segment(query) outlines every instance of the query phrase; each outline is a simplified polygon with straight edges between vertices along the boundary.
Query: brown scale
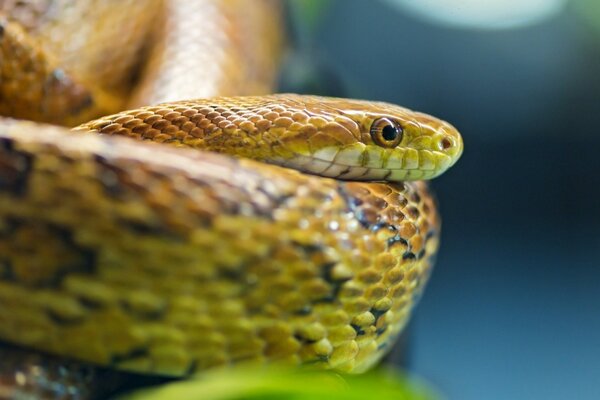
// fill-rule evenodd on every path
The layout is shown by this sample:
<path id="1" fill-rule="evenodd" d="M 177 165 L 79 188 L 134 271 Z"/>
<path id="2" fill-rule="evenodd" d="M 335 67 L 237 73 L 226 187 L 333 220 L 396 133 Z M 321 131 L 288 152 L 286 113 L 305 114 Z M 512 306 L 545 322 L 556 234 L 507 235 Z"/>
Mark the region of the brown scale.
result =
<path id="1" fill-rule="evenodd" d="M 236 161 L 224 156 L 94 135 L 70 136 L 59 129 L 4 122 L 0 135 L 5 144 L 1 159 L 13 171 L 21 156 L 33 159 L 18 193 L 10 190 L 0 192 L 0 216 L 4 226 L 16 225 L 25 235 L 5 235 L 7 242 L 0 255 L 10 271 L 21 258 L 19 239 L 43 235 L 29 246 L 48 242 L 52 232 L 66 232 L 70 235 L 55 235 L 69 256 L 86 262 L 85 268 L 62 268 L 59 274 L 50 256 L 38 259 L 36 267 L 56 279 L 33 278 L 13 272 L 0 280 L 0 339 L 21 345 L 102 365 L 149 373 L 176 375 L 195 373 L 209 367 L 240 362 L 285 361 L 358 372 L 370 367 L 384 354 L 402 328 L 431 268 L 430 255 L 436 251 L 439 222 L 425 184 L 418 182 L 393 185 L 334 181 L 248 160 Z M 0 180 L 0 187 L 10 187 L 10 181 Z M 54 230 L 38 230 L 45 225 Z M 426 203 L 430 212 L 422 212 Z"/>
<path id="2" fill-rule="evenodd" d="M 271 92 L 276 79 L 278 64 L 282 54 L 283 40 L 280 4 L 276 1 L 212 0 L 33 0 L 24 1 L 3 0 L 0 4 L 0 115 L 73 126 L 89 119 L 118 111 L 124 108 L 168 101 L 221 95 L 262 94 Z"/>
<path id="3" fill-rule="evenodd" d="M 148 39 L 155 13 L 161 4 L 161 0 L 91 1 L 59 0 L 49 1 L 7 1 L 0 2 L 0 66 L 0 115 L 24 118 L 67 125 L 72 125 L 100 115 L 116 111 L 122 108 L 133 84 L 132 78 Z"/>

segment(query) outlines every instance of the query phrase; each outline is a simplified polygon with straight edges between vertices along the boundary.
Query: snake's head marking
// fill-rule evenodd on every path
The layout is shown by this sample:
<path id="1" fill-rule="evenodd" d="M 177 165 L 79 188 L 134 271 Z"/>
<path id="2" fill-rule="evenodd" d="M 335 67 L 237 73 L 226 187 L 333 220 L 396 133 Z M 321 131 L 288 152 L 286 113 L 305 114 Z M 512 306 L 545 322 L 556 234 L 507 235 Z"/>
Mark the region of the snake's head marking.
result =
<path id="1" fill-rule="evenodd" d="M 279 137 L 278 142 L 288 155 L 273 162 L 323 176 L 353 180 L 401 181 L 433 178 L 444 172 L 456 162 L 462 153 L 463 143 L 459 132 L 449 123 L 423 113 L 415 112 L 389 103 L 308 96 L 292 96 L 294 108 L 301 107 L 304 121 L 298 115 L 299 126 L 297 130 L 288 130 Z"/>

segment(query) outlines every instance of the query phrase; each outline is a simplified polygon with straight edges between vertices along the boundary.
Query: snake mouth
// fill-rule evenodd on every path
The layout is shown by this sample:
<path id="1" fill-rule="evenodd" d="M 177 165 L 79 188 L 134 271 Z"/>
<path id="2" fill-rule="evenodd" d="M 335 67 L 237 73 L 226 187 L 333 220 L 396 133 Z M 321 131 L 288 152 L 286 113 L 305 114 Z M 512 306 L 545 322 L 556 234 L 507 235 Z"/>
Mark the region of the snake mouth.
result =
<path id="1" fill-rule="evenodd" d="M 401 166 L 393 160 L 382 158 L 378 160 L 373 160 L 351 163 L 342 157 L 318 157 L 323 152 L 310 155 L 296 154 L 288 159 L 278 158 L 272 162 L 285 167 L 293 168 L 303 172 L 336 179 L 366 181 L 399 181 L 431 179 L 441 174 L 451 166 L 456 161 L 444 153 L 428 150 L 414 150 L 413 157 L 416 153 L 416 161 L 414 157 L 409 161 L 403 162 Z"/>

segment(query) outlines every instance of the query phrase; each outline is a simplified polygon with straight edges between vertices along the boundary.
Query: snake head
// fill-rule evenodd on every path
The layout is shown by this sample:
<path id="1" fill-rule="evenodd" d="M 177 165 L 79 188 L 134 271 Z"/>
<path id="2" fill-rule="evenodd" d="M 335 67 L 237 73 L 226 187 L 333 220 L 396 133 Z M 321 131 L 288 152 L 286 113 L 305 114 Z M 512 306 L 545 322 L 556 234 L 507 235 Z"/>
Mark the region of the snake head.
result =
<path id="1" fill-rule="evenodd" d="M 273 162 L 307 172 L 339 179 L 379 181 L 396 181 L 428 179 L 438 176 L 454 164 L 462 154 L 463 144 L 460 134 L 451 124 L 426 114 L 409 110 L 389 103 L 310 96 L 292 96 L 297 111 L 294 115 L 297 125 L 296 129 L 288 129 L 277 138 L 284 157 L 279 158 Z"/>

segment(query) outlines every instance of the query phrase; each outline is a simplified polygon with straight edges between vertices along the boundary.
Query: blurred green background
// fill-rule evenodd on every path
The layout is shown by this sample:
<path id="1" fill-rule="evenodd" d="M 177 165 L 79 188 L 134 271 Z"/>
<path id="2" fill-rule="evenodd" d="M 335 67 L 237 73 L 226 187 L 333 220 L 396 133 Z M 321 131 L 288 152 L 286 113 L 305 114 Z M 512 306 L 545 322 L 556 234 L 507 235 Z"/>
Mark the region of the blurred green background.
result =
<path id="1" fill-rule="evenodd" d="M 600 399 L 600 3 L 595 0 L 461 0 L 314 0 L 290 0 L 289 6 L 296 51 L 287 61 L 280 90 L 297 91 L 389 101 L 445 118 L 461 130 L 466 144 L 463 158 L 452 170 L 434 182 L 444 220 L 442 246 L 435 272 L 409 329 L 408 368 L 429 381 L 450 399 Z"/>
<path id="2" fill-rule="evenodd" d="M 432 400 L 440 398 L 430 389 L 416 378 L 407 379 L 402 374 L 388 370 L 371 371 L 363 375 L 342 376 L 332 372 L 320 372 L 304 370 L 293 370 L 285 367 L 255 368 L 239 367 L 231 369 L 212 370 L 196 379 L 182 381 L 147 389 L 143 389 L 123 396 L 118 400 L 153 400 L 176 399 L 233 400 L 358 400 L 373 398 L 379 400 Z"/>

